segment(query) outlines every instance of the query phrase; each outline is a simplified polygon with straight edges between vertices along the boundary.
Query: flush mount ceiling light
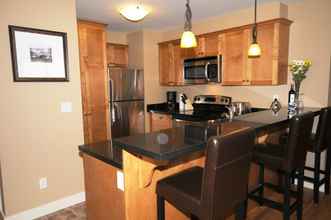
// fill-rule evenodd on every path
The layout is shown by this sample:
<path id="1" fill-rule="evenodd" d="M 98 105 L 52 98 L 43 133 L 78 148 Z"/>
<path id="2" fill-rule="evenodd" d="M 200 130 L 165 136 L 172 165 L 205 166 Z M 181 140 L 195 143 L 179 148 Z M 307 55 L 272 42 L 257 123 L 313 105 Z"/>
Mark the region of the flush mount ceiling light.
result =
<path id="1" fill-rule="evenodd" d="M 192 31 L 192 25 L 191 21 L 192 17 L 192 12 L 189 3 L 190 3 L 189 0 L 187 0 L 186 6 L 185 19 L 186 17 L 185 22 L 184 31 L 181 38 L 181 43 L 180 47 L 183 48 L 192 48 L 197 46 L 197 41 L 195 36 L 193 32 Z"/>
<path id="2" fill-rule="evenodd" d="M 133 22 L 137 22 L 145 18 L 149 13 L 149 11 L 144 7 L 140 4 L 138 3 L 135 5 L 130 5 L 125 7 L 120 10 L 120 14 L 126 19 Z"/>
<path id="3" fill-rule="evenodd" d="M 255 0 L 254 18 L 254 23 L 252 33 L 252 43 L 249 48 L 248 52 L 248 56 L 251 58 L 257 58 L 261 56 L 261 49 L 257 41 L 257 0 Z"/>

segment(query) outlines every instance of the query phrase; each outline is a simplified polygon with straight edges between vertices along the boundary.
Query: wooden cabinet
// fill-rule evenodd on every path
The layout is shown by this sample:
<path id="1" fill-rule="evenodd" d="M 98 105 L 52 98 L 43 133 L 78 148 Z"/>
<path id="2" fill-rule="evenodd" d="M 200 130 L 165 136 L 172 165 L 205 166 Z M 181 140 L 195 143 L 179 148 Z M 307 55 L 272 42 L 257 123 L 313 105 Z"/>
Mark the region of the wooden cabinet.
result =
<path id="1" fill-rule="evenodd" d="M 109 117 L 107 84 L 106 57 L 106 36 L 105 25 L 86 21 L 79 21 L 78 26 L 80 57 L 81 84 L 84 130 L 84 140 L 86 144 L 106 140 L 108 137 L 108 126 L 107 122 Z"/>
<path id="2" fill-rule="evenodd" d="M 160 85 L 178 86 L 183 85 L 183 60 L 190 58 L 208 56 L 222 55 L 222 85 L 226 86 L 241 85 L 278 85 L 287 83 L 289 43 L 289 30 L 291 21 L 281 18 L 258 23 L 258 42 L 262 51 L 261 57 L 257 58 L 248 58 L 248 49 L 252 41 L 251 38 L 252 25 L 243 26 L 197 36 L 198 47 L 189 49 L 183 49 L 179 47 L 179 40 L 165 42 L 159 43 L 159 48 L 160 60 L 159 64 L 160 72 Z"/>
<path id="3" fill-rule="evenodd" d="M 170 128 L 172 127 L 172 116 L 170 115 L 154 113 L 149 113 L 150 121 L 150 131 L 157 131 Z"/>
<path id="4" fill-rule="evenodd" d="M 220 44 L 219 43 L 220 48 L 220 52 L 222 55 L 222 85 L 244 85 L 248 83 L 248 80 L 246 72 L 247 68 L 248 44 L 248 34 L 246 30 L 235 30 L 237 31 L 232 31 L 220 34 L 219 38 Z"/>
<path id="5" fill-rule="evenodd" d="M 107 62 L 108 64 L 112 64 L 120 66 L 128 66 L 128 45 L 118 44 L 111 43 L 107 43 Z"/>
<path id="6" fill-rule="evenodd" d="M 278 85 L 287 83 L 288 64 L 289 42 L 289 32 L 290 22 L 285 20 L 279 20 L 275 22 L 265 23 L 258 26 L 258 42 L 261 48 L 262 53 L 259 58 L 248 59 L 247 68 L 247 73 L 250 86 L 251 85 Z M 251 36 L 251 33 L 248 35 Z M 251 38 L 248 40 L 251 41 Z"/>
<path id="7" fill-rule="evenodd" d="M 182 85 L 183 83 L 183 60 L 186 51 L 181 49 L 180 46 L 179 42 L 175 41 L 176 42 L 164 43 L 159 45 L 159 58 L 160 84 L 163 85 Z"/>

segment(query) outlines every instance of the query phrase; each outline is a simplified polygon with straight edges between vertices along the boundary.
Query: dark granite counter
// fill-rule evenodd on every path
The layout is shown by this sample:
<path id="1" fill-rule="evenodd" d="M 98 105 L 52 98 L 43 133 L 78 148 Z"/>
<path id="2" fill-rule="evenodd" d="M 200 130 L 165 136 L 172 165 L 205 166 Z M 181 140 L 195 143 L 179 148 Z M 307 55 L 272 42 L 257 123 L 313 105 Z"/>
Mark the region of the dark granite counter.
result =
<path id="1" fill-rule="evenodd" d="M 79 150 L 82 152 L 87 154 L 113 166 L 119 169 L 122 169 L 122 149 L 112 144 L 112 141 L 104 141 L 106 142 L 102 142 L 84 145 L 79 146 Z"/>
<path id="2" fill-rule="evenodd" d="M 175 109 L 172 110 L 168 108 L 168 107 L 167 103 L 160 103 L 156 104 L 151 104 L 147 105 L 147 112 L 171 115 L 173 119 L 183 120 L 195 122 L 199 122 L 211 120 L 217 120 L 224 121 L 225 117 L 225 115 L 220 113 L 221 112 L 208 112 L 208 115 L 204 112 L 191 110 L 179 110 L 179 106 L 177 105 Z M 257 112 L 266 110 L 267 109 L 259 108 L 252 108 L 251 111 L 253 112 Z"/>
<path id="3" fill-rule="evenodd" d="M 263 132 L 288 125 L 290 119 L 286 109 L 284 108 L 276 114 L 269 110 L 252 113 L 241 116 L 231 121 L 208 123 L 194 123 L 175 128 L 168 129 L 157 132 L 148 133 L 126 137 L 114 139 L 113 144 L 127 151 L 140 156 L 144 156 L 157 161 L 173 161 L 186 156 L 191 153 L 199 151 L 203 151 L 209 137 L 217 135 L 222 136 L 234 131 L 246 128 L 251 128 L 255 129 L 257 133 Z M 300 113 L 311 111 L 316 113 L 318 116 L 320 108 L 305 108 Z"/>

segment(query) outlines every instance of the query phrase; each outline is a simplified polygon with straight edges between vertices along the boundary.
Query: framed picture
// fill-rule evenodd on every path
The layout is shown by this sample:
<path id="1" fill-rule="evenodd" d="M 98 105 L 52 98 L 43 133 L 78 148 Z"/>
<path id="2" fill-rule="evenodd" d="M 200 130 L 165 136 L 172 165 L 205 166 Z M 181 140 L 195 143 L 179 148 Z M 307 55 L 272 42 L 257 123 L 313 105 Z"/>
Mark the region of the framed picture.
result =
<path id="1" fill-rule="evenodd" d="M 67 36 L 67 33 L 36 29 L 14 26 L 9 26 L 9 32 L 10 38 L 13 72 L 14 82 L 44 82 L 46 81 L 51 82 L 69 81 L 68 74 Z"/>

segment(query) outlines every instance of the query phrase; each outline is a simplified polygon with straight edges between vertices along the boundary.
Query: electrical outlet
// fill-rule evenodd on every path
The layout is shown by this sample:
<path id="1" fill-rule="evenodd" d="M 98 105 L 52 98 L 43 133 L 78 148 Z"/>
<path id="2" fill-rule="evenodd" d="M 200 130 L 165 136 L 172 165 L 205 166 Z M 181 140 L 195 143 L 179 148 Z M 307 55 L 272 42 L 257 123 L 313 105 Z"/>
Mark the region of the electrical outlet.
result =
<path id="1" fill-rule="evenodd" d="M 44 178 L 40 178 L 39 181 L 39 186 L 40 190 L 46 189 L 48 186 L 48 182 L 46 177 L 42 177 Z"/>
<path id="2" fill-rule="evenodd" d="M 123 172 L 119 171 L 117 171 L 117 188 L 123 191 L 124 191 L 124 176 Z"/>
<path id="3" fill-rule="evenodd" d="M 64 113 L 68 113 L 72 112 L 72 102 L 61 102 L 60 107 L 61 112 Z"/>

